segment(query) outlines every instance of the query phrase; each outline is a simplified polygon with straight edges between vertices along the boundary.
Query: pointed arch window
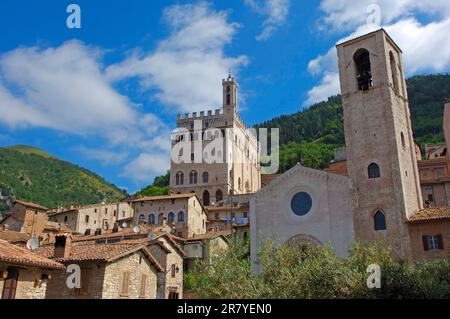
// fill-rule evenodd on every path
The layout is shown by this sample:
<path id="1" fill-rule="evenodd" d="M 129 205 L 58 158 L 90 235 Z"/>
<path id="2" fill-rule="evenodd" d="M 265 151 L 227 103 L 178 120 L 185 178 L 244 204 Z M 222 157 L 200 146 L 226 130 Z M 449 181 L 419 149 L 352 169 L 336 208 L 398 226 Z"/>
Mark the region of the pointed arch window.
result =
<path id="1" fill-rule="evenodd" d="M 183 185 L 184 183 L 184 173 L 182 172 L 177 172 L 176 175 L 176 185 Z"/>
<path id="2" fill-rule="evenodd" d="M 161 212 L 158 216 L 158 224 L 161 225 L 163 224 L 164 220 L 164 214 L 162 213 Z"/>
<path id="3" fill-rule="evenodd" d="M 177 222 L 183 223 L 185 219 L 185 215 L 183 211 L 180 211 L 178 214 L 177 220 L 179 221 Z"/>
<path id="4" fill-rule="evenodd" d="M 175 219 L 175 214 L 172 212 L 171 211 L 168 215 L 168 220 L 169 224 L 170 224 L 174 223 Z"/>
<path id="5" fill-rule="evenodd" d="M 195 171 L 191 171 L 189 177 L 189 181 L 191 185 L 196 184 L 197 184 L 198 177 L 198 173 Z"/>
<path id="6" fill-rule="evenodd" d="M 205 184 L 209 182 L 209 174 L 208 172 L 204 172 L 202 176 L 203 182 L 204 184 L 205 182 Z"/>
<path id="7" fill-rule="evenodd" d="M 369 165 L 368 170 L 368 175 L 369 179 L 373 179 L 380 178 L 380 169 L 378 164 L 374 163 L 373 163 Z"/>
<path id="8" fill-rule="evenodd" d="M 378 210 L 374 216 L 374 227 L 375 231 L 387 230 L 386 224 L 386 220 L 385 215 L 382 211 Z"/>
<path id="9" fill-rule="evenodd" d="M 370 52 L 365 49 L 360 49 L 354 54 L 353 58 L 356 68 L 356 77 L 358 85 L 358 89 L 361 91 L 365 91 L 369 90 L 372 86 L 372 75 L 371 71 Z"/>
<path id="10" fill-rule="evenodd" d="M 154 214 L 150 214 L 148 218 L 148 224 L 150 225 L 154 225 L 155 223 L 155 216 Z"/>
<path id="11" fill-rule="evenodd" d="M 398 70 L 396 61 L 394 55 L 392 51 L 389 52 L 390 62 L 391 72 L 392 78 L 392 82 L 394 90 L 397 94 L 400 94 L 399 79 L 398 74 Z"/>

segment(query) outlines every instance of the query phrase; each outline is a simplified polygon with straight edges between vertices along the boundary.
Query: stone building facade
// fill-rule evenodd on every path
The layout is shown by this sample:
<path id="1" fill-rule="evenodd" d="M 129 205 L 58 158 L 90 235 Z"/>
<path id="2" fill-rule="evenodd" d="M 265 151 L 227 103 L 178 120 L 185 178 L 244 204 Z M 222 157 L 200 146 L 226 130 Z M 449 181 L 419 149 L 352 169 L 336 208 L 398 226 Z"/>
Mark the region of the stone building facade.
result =
<path id="1" fill-rule="evenodd" d="M 16 200 L 11 211 L 9 215 L 1 221 L 1 224 L 8 225 L 9 230 L 23 233 L 31 235 L 41 235 L 44 231 L 47 225 L 48 217 L 46 213 L 48 209 L 45 207 L 33 203 L 17 200 Z"/>
<path id="2" fill-rule="evenodd" d="M 73 242 L 68 236 L 62 247 L 58 247 L 58 241 L 53 245 L 40 248 L 37 253 L 48 258 L 53 259 L 67 266 L 74 264 L 81 268 L 81 286 L 77 288 L 71 288 L 67 286 L 68 273 L 59 273 L 49 282 L 46 297 L 48 299 L 157 299 L 157 276 L 163 269 L 152 254 L 141 244 L 105 243 L 101 244 L 88 242 Z"/>
<path id="3" fill-rule="evenodd" d="M 51 279 L 53 274 L 62 272 L 65 267 L 61 264 L 38 255 L 24 248 L 16 246 L 0 239 L 0 299 L 45 299 L 46 293 L 48 289 L 48 283 Z"/>
<path id="4" fill-rule="evenodd" d="M 145 224 L 151 227 L 156 226 L 166 225 L 171 228 L 172 233 L 179 237 L 185 238 L 189 238 L 206 233 L 207 229 L 207 217 L 206 212 L 199 198 L 192 192 L 187 194 L 176 194 L 164 196 L 160 196 L 146 197 L 134 200 L 132 203 L 134 214 L 134 225 Z"/>
<path id="5" fill-rule="evenodd" d="M 220 231 L 218 232 L 211 232 L 207 234 L 193 238 L 187 239 L 178 239 L 182 247 L 185 254 L 184 261 L 184 271 L 186 272 L 194 270 L 196 263 L 200 261 L 207 264 L 211 263 L 213 257 L 224 252 L 222 251 L 228 249 L 228 241 L 227 236 L 231 235 L 233 231 Z"/>
<path id="6" fill-rule="evenodd" d="M 214 111 L 178 115 L 177 125 L 178 129 L 173 135 L 173 148 L 170 183 L 170 188 L 173 193 L 196 193 L 204 205 L 208 206 L 215 202 L 220 202 L 229 194 L 237 194 L 252 193 L 260 189 L 261 183 L 259 160 L 259 150 L 257 139 L 247 128 L 238 113 L 238 85 L 236 80 L 230 76 L 223 80 L 223 107 Z"/>
<path id="7" fill-rule="evenodd" d="M 96 236 L 84 236 L 74 238 L 74 243 L 78 245 L 85 244 L 95 245 L 96 244 L 109 244 L 134 245 L 144 245 L 161 267 L 163 271 L 158 272 L 157 279 L 157 299 L 179 299 L 183 298 L 183 268 L 184 252 L 179 244 L 175 241 L 171 235 L 166 233 L 155 230 L 150 231 L 145 227 L 141 227 L 140 232 L 136 232 L 130 229 L 119 231 L 121 232 L 100 235 Z"/>
<path id="8" fill-rule="evenodd" d="M 184 272 L 183 268 L 184 252 L 178 244 L 167 234 L 157 236 L 154 240 L 149 242 L 147 248 L 160 264 L 165 271 L 158 273 L 158 279 L 159 287 L 157 295 L 158 299 L 183 299 L 183 278 Z"/>
<path id="9" fill-rule="evenodd" d="M 383 29 L 342 43 L 337 46 L 343 106 L 348 171 L 353 185 L 353 212 L 356 238 L 362 240 L 384 239 L 399 255 L 409 257 L 411 253 L 410 248 L 406 220 L 422 207 L 422 197 L 410 117 L 405 77 L 403 72 L 402 51 Z M 378 220 L 381 225 L 373 225 Z"/>
<path id="10" fill-rule="evenodd" d="M 116 224 L 121 224 L 121 221 L 129 219 L 133 217 L 133 211 L 130 202 L 124 202 L 105 204 L 104 203 L 84 206 L 71 205 L 67 208 L 59 208 L 48 212 L 49 220 L 58 223 L 64 224 L 68 226 L 68 228 L 78 233 L 86 235 L 93 234 L 96 232 L 107 232 L 112 230 Z"/>
<path id="11" fill-rule="evenodd" d="M 354 240 L 354 232 L 352 210 L 351 183 L 350 178 L 304 167 L 298 165 L 270 183 L 253 197 L 250 202 L 250 214 L 251 250 L 252 260 L 256 260 L 259 249 L 265 242 L 272 239 L 277 246 L 287 242 L 322 244 L 331 243 L 339 256 L 347 256 L 348 252 L 347 248 Z"/>

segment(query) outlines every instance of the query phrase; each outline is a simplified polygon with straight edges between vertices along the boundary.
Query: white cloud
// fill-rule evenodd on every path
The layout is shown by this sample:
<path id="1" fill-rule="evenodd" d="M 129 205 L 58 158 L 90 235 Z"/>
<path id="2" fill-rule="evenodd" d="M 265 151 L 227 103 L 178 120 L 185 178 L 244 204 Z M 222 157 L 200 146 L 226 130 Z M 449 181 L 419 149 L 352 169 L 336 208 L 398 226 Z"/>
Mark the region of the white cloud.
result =
<path id="1" fill-rule="evenodd" d="M 378 1 L 382 8 L 381 13 L 387 12 L 382 20 L 387 23 L 383 26 L 404 52 L 404 59 L 406 76 L 410 76 L 419 72 L 440 72 L 447 71 L 450 66 L 450 43 L 447 38 L 450 31 L 450 1 L 436 1 L 432 3 L 417 3 L 407 0 L 395 2 Z M 337 60 L 337 54 L 334 45 L 326 54 L 320 55 L 308 63 L 308 70 L 312 75 L 321 77 L 319 84 L 311 89 L 308 93 L 308 97 L 304 106 L 327 99 L 331 95 L 340 93 Z M 324 19 L 325 23 L 336 28 L 348 28 L 365 22 L 366 12 L 365 7 L 372 1 L 365 1 L 359 2 L 324 0 L 320 7 L 328 14 Z M 379 26 L 362 24 L 351 34 L 338 41 L 338 43 L 372 31 Z M 416 12 L 424 12 L 430 14 L 438 14 L 444 17 L 426 24 L 422 23 L 416 18 L 411 16 Z M 336 18 L 341 15 L 341 19 Z"/>
<path id="2" fill-rule="evenodd" d="M 280 26 L 284 24 L 289 14 L 291 2 L 290 0 L 262 0 L 263 4 L 258 0 L 245 0 L 245 3 L 251 7 L 255 11 L 259 14 L 266 17 L 265 21 L 263 22 L 262 31 L 256 38 L 259 41 L 268 40 L 273 34 Z"/>
<path id="3" fill-rule="evenodd" d="M 74 149 L 81 154 L 86 158 L 95 160 L 101 163 L 105 166 L 112 166 L 122 164 L 126 160 L 128 156 L 128 152 L 121 152 L 117 150 L 113 150 L 98 148 L 88 148 L 84 146 L 81 146 Z"/>
<path id="4" fill-rule="evenodd" d="M 126 166 L 121 176 L 133 179 L 137 183 L 150 182 L 152 177 L 164 174 L 168 169 L 171 163 L 170 158 L 170 154 L 160 153 L 162 154 L 156 154 L 142 153 L 134 160 Z"/>
<path id="5" fill-rule="evenodd" d="M 362 0 L 358 1 L 348 0 L 322 0 L 320 6 L 321 10 L 325 13 L 325 17 L 322 19 L 323 27 L 333 32 L 340 31 L 350 31 L 354 30 L 366 22 L 369 15 L 368 11 L 369 5 L 376 4 L 380 7 L 381 19 L 381 24 L 386 25 L 392 24 L 397 20 L 411 17 L 418 13 L 420 13 L 437 16 L 441 18 L 450 15 L 450 2 L 446 0 L 420 1 L 414 0 Z"/>
<path id="6" fill-rule="evenodd" d="M 69 41 L 58 47 L 42 49 L 37 47 L 21 48 L 0 55 L 0 123 L 13 128 L 40 127 L 89 138 L 93 137 L 105 140 L 105 144 L 94 149 L 81 146 L 75 149 L 83 156 L 108 166 L 123 164 L 130 152 L 145 152 L 149 155 L 153 150 L 157 155 L 161 150 L 160 143 L 145 141 L 155 141 L 167 139 L 170 146 L 170 134 L 164 124 L 156 115 L 142 112 L 126 97 L 116 91 L 106 76 L 100 60 L 102 51 L 97 48 L 89 47 L 78 41 Z M 133 180 L 138 175 L 128 176 Z M 163 148 L 167 152 L 167 144 Z M 151 149 L 145 148 L 151 145 Z"/>
<path id="7" fill-rule="evenodd" d="M 56 48 L 41 49 L 36 47 L 20 48 L 9 52 L 0 56 L 0 72 L 2 80 L 0 84 L 0 111 L 2 115 L 0 121 L 12 127 L 23 126 L 33 126 L 49 128 L 64 132 L 81 135 L 100 134 L 114 144 L 121 143 L 132 135 L 130 129 L 138 117 L 133 106 L 128 99 L 115 91 L 105 77 L 98 61 L 100 53 L 98 49 L 89 47 L 78 41 L 69 41 Z"/>
<path id="8" fill-rule="evenodd" d="M 139 79 L 141 88 L 150 92 L 157 99 L 173 111 L 191 111 L 222 106 L 221 80 L 230 69 L 236 72 L 249 61 L 246 56 L 228 57 L 223 50 L 231 43 L 239 25 L 228 22 L 228 11 L 214 11 L 205 1 L 195 5 L 175 5 L 167 8 L 163 14 L 163 20 L 170 32 L 168 37 L 158 43 L 154 51 L 143 54 L 137 51 L 120 63 L 108 66 L 103 65 L 103 50 L 86 45 L 79 41 L 69 41 L 57 47 L 23 47 L 0 55 L 0 125 L 6 125 L 14 129 L 33 127 L 45 128 L 86 138 L 104 139 L 106 143 L 98 148 L 79 146 L 78 151 L 85 157 L 99 161 L 104 165 L 117 165 L 126 161 L 131 153 L 135 158 L 124 167 L 122 176 L 139 183 L 150 182 L 153 176 L 165 172 L 170 163 L 171 134 L 166 125 L 154 114 L 145 113 L 126 96 L 118 92 L 114 86 L 119 81 L 135 77 Z"/>
<path id="9" fill-rule="evenodd" d="M 325 100 L 329 97 L 335 95 L 340 91 L 339 74 L 334 72 L 330 72 L 325 74 L 322 79 L 319 85 L 312 88 L 308 93 L 308 98 L 305 102 L 305 106 L 309 106 L 315 103 L 317 103 Z"/>
<path id="10" fill-rule="evenodd" d="M 157 89 L 156 98 L 163 104 L 176 107 L 177 111 L 188 112 L 218 107 L 222 106 L 221 85 L 220 79 L 224 77 L 230 69 L 236 72 L 249 61 L 246 56 L 230 57 L 225 56 L 224 51 L 225 46 L 230 44 L 237 29 L 237 24 L 227 22 L 228 13 L 224 11 L 214 11 L 204 2 L 194 5 L 175 5 L 165 9 L 163 20 L 170 28 L 170 36 L 159 43 L 155 51 L 144 54 L 135 53 L 130 57 L 121 63 L 108 67 L 107 72 L 109 78 L 113 81 L 118 81 L 129 78 L 136 77 L 140 79 L 143 89 Z"/>

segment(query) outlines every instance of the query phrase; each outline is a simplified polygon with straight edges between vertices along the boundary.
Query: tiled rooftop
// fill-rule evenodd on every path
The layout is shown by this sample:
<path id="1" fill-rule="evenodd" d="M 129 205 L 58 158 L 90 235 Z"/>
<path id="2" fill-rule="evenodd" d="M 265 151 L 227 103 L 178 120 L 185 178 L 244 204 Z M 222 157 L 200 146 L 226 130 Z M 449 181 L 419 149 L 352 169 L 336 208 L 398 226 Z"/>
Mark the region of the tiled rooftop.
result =
<path id="1" fill-rule="evenodd" d="M 12 243 L 27 242 L 30 238 L 31 237 L 26 234 L 20 233 L 21 232 L 10 231 L 6 230 L 8 231 L 0 231 L 0 240 L 3 240 Z"/>
<path id="2" fill-rule="evenodd" d="M 196 196 L 195 194 L 191 193 L 189 194 L 175 194 L 162 196 L 158 196 L 144 197 L 137 199 L 133 200 L 133 202 L 153 201 L 162 200 L 181 199 L 186 198 L 190 198 Z"/>
<path id="3" fill-rule="evenodd" d="M 36 209 L 43 210 L 47 211 L 49 209 L 45 207 L 34 203 L 22 201 L 20 200 L 15 200 L 14 204 L 15 203 L 17 203 L 30 208 L 34 208 Z"/>
<path id="4" fill-rule="evenodd" d="M 57 262 L 23 248 L 14 245 L 0 239 L 0 263 L 4 263 L 25 266 L 35 267 L 47 269 L 64 269 L 63 265 Z"/>
<path id="5" fill-rule="evenodd" d="M 423 221 L 441 220 L 446 219 L 450 219 L 450 207 L 440 207 L 438 208 L 427 208 L 419 211 L 408 220 L 409 223 L 415 223 Z"/>
<path id="6" fill-rule="evenodd" d="M 70 256 L 67 258 L 58 258 L 54 260 L 62 263 L 79 262 L 91 261 L 106 262 L 112 262 L 120 258 L 141 250 L 155 266 L 158 270 L 162 269 L 158 262 L 142 244 L 130 243 L 124 244 L 120 243 L 114 244 L 107 244 L 85 243 L 76 244 L 74 243 L 70 249 Z M 54 255 L 54 246 L 51 245 L 40 247 L 36 252 L 38 254 L 52 259 Z"/>

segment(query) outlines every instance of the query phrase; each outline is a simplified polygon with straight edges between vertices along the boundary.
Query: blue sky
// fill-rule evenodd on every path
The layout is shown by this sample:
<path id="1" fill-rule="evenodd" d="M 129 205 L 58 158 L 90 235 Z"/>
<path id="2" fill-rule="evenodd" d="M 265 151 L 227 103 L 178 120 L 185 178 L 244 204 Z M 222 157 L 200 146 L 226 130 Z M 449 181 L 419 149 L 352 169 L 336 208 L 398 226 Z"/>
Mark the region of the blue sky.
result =
<path id="1" fill-rule="evenodd" d="M 282 114 L 292 113 L 339 92 L 334 45 L 340 40 L 384 26 L 404 50 L 407 74 L 448 72 L 450 62 L 450 2 L 441 0 L 430 1 L 358 1 L 341 0 L 303 1 L 278 0 L 162 1 L 129 0 L 125 1 L 49 1 L 1 0 L 0 7 L 0 145 L 25 144 L 37 146 L 63 159 L 87 168 L 131 192 L 149 183 L 169 167 L 170 132 L 175 128 L 176 114 L 220 107 L 222 79 L 230 68 L 240 82 L 240 113 L 248 124 L 252 125 Z M 66 8 L 72 2 L 81 7 L 81 29 L 68 29 L 66 25 Z M 368 17 L 375 17 L 379 7 L 380 19 L 367 22 Z M 370 7 L 375 2 L 378 7 Z"/>

